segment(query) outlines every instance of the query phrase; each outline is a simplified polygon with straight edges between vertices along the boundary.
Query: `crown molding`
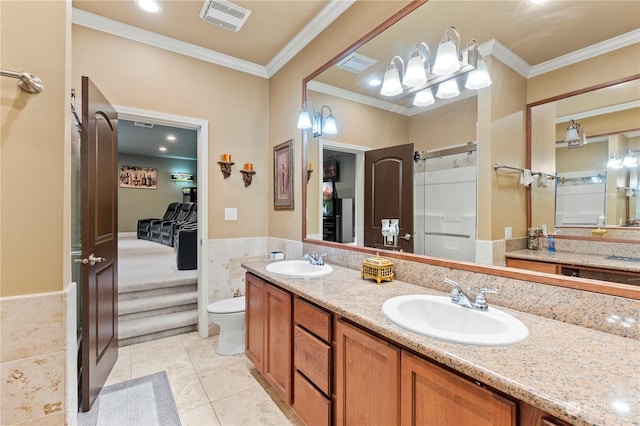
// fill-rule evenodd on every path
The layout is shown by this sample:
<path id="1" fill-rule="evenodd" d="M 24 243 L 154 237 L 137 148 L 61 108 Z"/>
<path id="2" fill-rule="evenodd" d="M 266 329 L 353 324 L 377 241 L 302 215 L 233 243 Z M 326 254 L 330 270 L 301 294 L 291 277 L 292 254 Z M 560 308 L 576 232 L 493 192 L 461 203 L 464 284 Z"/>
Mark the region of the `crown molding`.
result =
<path id="1" fill-rule="evenodd" d="M 72 23 L 134 41 L 142 43 L 214 64 L 233 69 L 260 77 L 269 78 L 265 67 L 248 61 L 243 60 L 192 44 L 171 38 L 160 34 L 145 30 L 72 7 Z"/>
<path id="2" fill-rule="evenodd" d="M 492 39 L 480 45 L 479 50 L 482 56 L 492 56 L 524 77 L 527 78 L 531 69 L 531 65 L 524 60 L 501 43 L 495 39 Z"/>
<path id="3" fill-rule="evenodd" d="M 376 98 L 364 95 L 327 84 L 312 80 L 307 83 L 307 90 L 314 91 L 320 93 L 337 97 L 351 101 L 363 104 L 384 110 L 408 116 L 413 115 L 409 108 Z"/>
<path id="4" fill-rule="evenodd" d="M 640 42 L 640 28 L 632 31 L 575 51 L 570 53 L 533 66 L 527 77 L 530 78 L 568 66 L 609 52 L 635 44 Z"/>
<path id="5" fill-rule="evenodd" d="M 267 63 L 266 68 L 268 77 L 272 76 L 277 72 L 326 28 L 351 6 L 355 3 L 355 0 L 333 0 L 317 15 L 282 49 Z"/>
<path id="6" fill-rule="evenodd" d="M 556 117 L 556 124 L 560 123 L 567 122 L 572 119 L 575 120 L 583 119 L 591 117 L 622 111 L 630 109 L 640 108 L 640 101 L 632 101 L 624 103 L 603 107 L 579 113 Z"/>

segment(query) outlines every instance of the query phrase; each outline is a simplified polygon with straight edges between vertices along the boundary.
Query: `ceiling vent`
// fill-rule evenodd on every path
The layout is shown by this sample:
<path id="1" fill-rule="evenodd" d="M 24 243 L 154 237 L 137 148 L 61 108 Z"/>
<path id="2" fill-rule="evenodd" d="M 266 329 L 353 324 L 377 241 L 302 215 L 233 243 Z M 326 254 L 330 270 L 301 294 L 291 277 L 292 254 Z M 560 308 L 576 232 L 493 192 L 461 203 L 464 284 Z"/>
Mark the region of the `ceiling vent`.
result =
<path id="1" fill-rule="evenodd" d="M 226 29 L 236 32 L 240 30 L 251 13 L 251 11 L 225 0 L 205 0 L 200 13 L 200 18 L 207 22 Z"/>
<path id="2" fill-rule="evenodd" d="M 354 52 L 338 63 L 337 66 L 341 69 L 356 74 L 358 74 L 377 62 L 377 60 L 370 58 Z"/>
<path id="3" fill-rule="evenodd" d="M 136 121 L 135 120 L 134 125 L 138 127 L 149 128 L 153 128 L 155 124 L 142 122 Z"/>

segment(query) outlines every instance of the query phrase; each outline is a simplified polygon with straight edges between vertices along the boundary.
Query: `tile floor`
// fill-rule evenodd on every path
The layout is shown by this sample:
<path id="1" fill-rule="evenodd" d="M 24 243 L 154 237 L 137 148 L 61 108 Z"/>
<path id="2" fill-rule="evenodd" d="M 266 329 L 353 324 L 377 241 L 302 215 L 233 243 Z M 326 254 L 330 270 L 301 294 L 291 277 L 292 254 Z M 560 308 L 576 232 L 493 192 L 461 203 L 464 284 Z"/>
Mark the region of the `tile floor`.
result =
<path id="1" fill-rule="evenodd" d="M 179 414 L 183 426 L 242 426 L 291 425 L 300 426 L 304 424 L 294 412 L 262 377 L 251 363 L 244 355 L 220 356 L 215 353 L 217 337 L 203 338 L 196 333 L 190 333 L 119 348 L 119 357 L 107 381 L 105 386 L 165 370 L 169 378 Z"/>

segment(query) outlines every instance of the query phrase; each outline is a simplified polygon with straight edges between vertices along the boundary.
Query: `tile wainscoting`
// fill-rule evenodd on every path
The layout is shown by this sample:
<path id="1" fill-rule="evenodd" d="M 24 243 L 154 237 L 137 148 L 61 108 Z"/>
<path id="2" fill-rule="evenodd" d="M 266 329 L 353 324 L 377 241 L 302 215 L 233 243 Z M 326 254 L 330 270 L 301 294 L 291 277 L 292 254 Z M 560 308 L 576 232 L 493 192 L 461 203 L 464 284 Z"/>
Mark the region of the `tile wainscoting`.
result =
<path id="1" fill-rule="evenodd" d="M 38 424 L 77 424 L 77 389 L 76 288 L 75 283 L 70 283 L 62 292 L 57 292 L 0 298 L 1 347 L 0 368 L 2 376 L 0 425 L 12 425 L 21 423 Z"/>

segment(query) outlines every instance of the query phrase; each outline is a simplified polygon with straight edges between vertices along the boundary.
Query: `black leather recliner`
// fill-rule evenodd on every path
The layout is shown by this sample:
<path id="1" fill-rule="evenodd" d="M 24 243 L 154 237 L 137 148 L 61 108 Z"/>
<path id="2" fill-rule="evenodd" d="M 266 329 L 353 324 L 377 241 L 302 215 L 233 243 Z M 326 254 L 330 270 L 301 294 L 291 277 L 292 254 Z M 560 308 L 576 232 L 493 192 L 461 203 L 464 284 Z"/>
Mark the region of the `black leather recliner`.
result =
<path id="1" fill-rule="evenodd" d="M 175 245 L 175 236 L 177 235 L 177 231 L 182 227 L 188 224 L 193 224 L 197 223 L 197 204 L 194 204 L 190 212 L 188 217 L 183 221 L 164 222 L 162 225 L 160 235 L 160 241 L 162 244 L 174 247 Z"/>
<path id="2" fill-rule="evenodd" d="M 177 212 L 176 216 L 169 220 L 163 220 L 153 221 L 150 226 L 150 237 L 151 241 L 161 243 L 161 233 L 162 227 L 167 224 L 181 221 L 185 221 L 189 215 L 195 203 L 182 203 L 179 208 Z"/>
<path id="3" fill-rule="evenodd" d="M 181 205 L 181 203 L 177 202 L 173 202 L 168 205 L 167 209 L 162 218 L 149 218 L 139 219 L 137 225 L 137 238 L 140 239 L 150 240 L 151 238 L 150 228 L 152 223 L 155 221 L 170 220 L 176 216 Z"/>
<path id="4" fill-rule="evenodd" d="M 193 223 L 184 225 L 183 227 L 177 230 L 176 240 L 175 244 L 177 267 L 178 270 L 190 270 L 197 269 L 197 224 Z"/>

